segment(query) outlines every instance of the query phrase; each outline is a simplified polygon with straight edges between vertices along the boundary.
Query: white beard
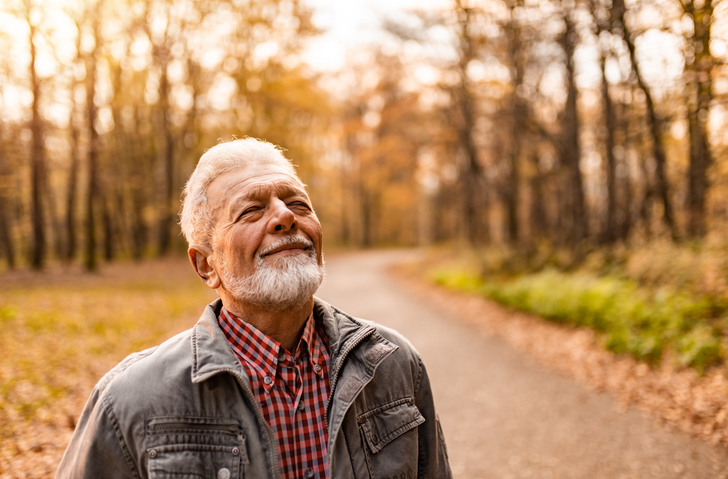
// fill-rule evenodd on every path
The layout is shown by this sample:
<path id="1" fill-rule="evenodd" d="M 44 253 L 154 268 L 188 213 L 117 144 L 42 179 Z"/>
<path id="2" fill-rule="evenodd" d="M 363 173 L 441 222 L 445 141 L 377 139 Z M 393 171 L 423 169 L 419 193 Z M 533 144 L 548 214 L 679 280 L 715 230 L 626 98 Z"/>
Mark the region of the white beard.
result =
<path id="1" fill-rule="evenodd" d="M 300 236 L 292 236 L 283 238 L 255 256 L 256 267 L 255 272 L 250 276 L 242 278 L 231 274 L 224 260 L 220 261 L 220 274 L 224 288 L 238 300 L 277 311 L 303 306 L 313 295 L 323 281 L 325 274 L 324 266 L 318 264 L 314 246 L 312 242 Z M 298 254 L 284 257 L 276 260 L 266 259 L 265 254 L 281 246 L 297 242 L 306 243 L 309 249 L 303 254 Z"/>

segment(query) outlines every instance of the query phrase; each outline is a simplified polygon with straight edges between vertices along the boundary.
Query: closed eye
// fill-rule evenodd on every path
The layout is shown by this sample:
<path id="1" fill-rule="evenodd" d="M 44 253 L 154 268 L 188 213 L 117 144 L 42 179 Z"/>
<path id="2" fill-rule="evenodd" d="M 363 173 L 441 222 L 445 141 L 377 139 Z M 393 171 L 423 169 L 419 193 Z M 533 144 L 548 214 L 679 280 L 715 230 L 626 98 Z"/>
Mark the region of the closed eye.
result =
<path id="1" fill-rule="evenodd" d="M 311 210 L 311 208 L 306 202 L 300 201 L 295 201 L 287 204 L 288 208 L 292 208 L 303 209 L 309 211 Z"/>
<path id="2" fill-rule="evenodd" d="M 244 217 L 255 213 L 261 210 L 261 207 L 257 206 L 251 206 L 246 208 L 241 212 L 241 214 L 236 218 L 236 222 L 243 218 Z"/>

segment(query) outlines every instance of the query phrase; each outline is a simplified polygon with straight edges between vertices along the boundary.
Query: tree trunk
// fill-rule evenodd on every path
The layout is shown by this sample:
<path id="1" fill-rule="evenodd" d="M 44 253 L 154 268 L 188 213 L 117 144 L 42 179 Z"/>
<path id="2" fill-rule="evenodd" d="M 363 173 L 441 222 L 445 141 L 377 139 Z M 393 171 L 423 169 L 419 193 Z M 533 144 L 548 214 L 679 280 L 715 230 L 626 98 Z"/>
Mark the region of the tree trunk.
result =
<path id="1" fill-rule="evenodd" d="M 525 55 L 523 51 L 523 43 L 521 37 L 521 31 L 514 14 L 514 7 L 521 3 L 515 1 L 510 10 L 510 20 L 506 30 L 509 43 L 509 55 L 515 76 L 513 80 L 513 91 L 511 97 L 511 146 L 508 158 L 507 178 L 504 190 L 506 230 L 508 242 L 515 245 L 519 240 L 520 235 L 518 217 L 518 212 L 520 189 L 520 167 L 519 160 L 521 152 L 521 146 L 525 132 L 528 112 L 527 100 L 519 94 L 519 89 L 523 83 L 525 67 Z"/>
<path id="2" fill-rule="evenodd" d="M 529 182 L 531 191 L 530 224 L 531 236 L 538 238 L 542 237 L 547 233 L 548 227 L 548 220 L 545 205 L 543 186 L 544 178 L 539 169 L 539 161 L 537 155 L 533 154 L 529 156 L 534 173 Z"/>
<path id="3" fill-rule="evenodd" d="M 374 229 L 373 220 L 373 200 L 370 194 L 366 189 L 366 186 L 360 182 L 359 191 L 361 214 L 361 226 L 362 230 L 361 243 L 362 247 L 367 248 L 371 247 L 373 244 L 373 227 Z"/>
<path id="4" fill-rule="evenodd" d="M 460 57 L 458 65 L 459 84 L 456 88 L 456 96 L 458 100 L 459 116 L 458 134 L 460 147 L 463 157 L 460 174 L 460 179 L 462 187 L 463 215 L 463 223 L 466 240 L 472 245 L 479 243 L 478 213 L 479 179 L 482 175 L 482 170 L 478 161 L 477 149 L 473 137 L 473 132 L 475 128 L 475 116 L 473 110 L 474 101 L 471 95 L 469 81 L 467 75 L 467 66 L 474 57 L 472 42 L 468 29 L 471 23 L 471 9 L 462 6 L 461 1 L 457 0 L 458 10 L 461 14 L 459 38 L 460 44 Z M 484 225 L 483 230 L 487 230 L 487 225 Z"/>
<path id="5" fill-rule="evenodd" d="M 29 27 L 30 61 L 29 71 L 31 79 L 31 86 L 33 95 L 31 125 L 31 187 L 32 209 L 33 245 L 31 260 L 31 266 L 36 269 L 40 269 L 45 265 L 46 248 L 45 213 L 44 209 L 45 173 L 45 162 L 43 142 L 43 121 L 39 112 L 39 107 L 41 98 L 40 83 L 36 68 L 37 53 L 35 44 L 36 28 L 31 19 L 32 4 L 30 0 L 25 0 L 25 10 Z"/>
<path id="6" fill-rule="evenodd" d="M 635 74 L 640 89 L 644 92 L 649 126 L 653 145 L 653 154 L 655 162 L 655 193 L 663 205 L 663 220 L 673 240 L 678 240 L 678 234 L 669 193 L 668 182 L 666 172 L 666 157 L 662 141 L 662 122 L 656 113 L 653 99 L 649 88 L 645 82 L 641 73 L 640 67 L 636 59 L 635 46 L 631 33 L 624 19 L 626 10 L 623 0 L 614 0 L 613 5 L 614 18 L 618 18 L 623 32 L 623 37 L 627 45 L 632 68 Z"/>
<path id="7" fill-rule="evenodd" d="M 143 215 L 144 201 L 142 189 L 138 186 L 132 186 L 131 196 L 132 206 L 132 257 L 136 260 L 142 260 L 147 244 L 147 227 Z"/>
<path id="8" fill-rule="evenodd" d="M 74 123 L 73 116 L 70 121 L 71 135 L 71 162 L 69 172 L 66 194 L 66 215 L 65 220 L 66 242 L 66 248 L 63 256 L 66 261 L 70 261 L 75 257 L 77 249 L 76 212 L 76 206 L 78 194 L 78 173 L 80 160 L 79 157 L 79 131 Z"/>
<path id="9" fill-rule="evenodd" d="M 164 255 L 168 252 L 171 244 L 171 231 L 173 222 L 172 213 L 174 198 L 174 139 L 171 131 L 170 118 L 171 114 L 169 100 L 169 81 L 167 73 L 168 60 L 168 52 L 164 51 L 159 54 L 161 73 L 159 91 L 160 121 L 164 146 L 163 167 L 161 174 L 162 184 L 160 189 L 163 196 L 160 203 L 159 218 L 159 254 Z"/>
<path id="10" fill-rule="evenodd" d="M 98 171 L 99 137 L 95 124 L 97 113 L 97 109 L 94 102 L 96 81 L 96 57 L 98 49 L 98 44 L 96 44 L 93 51 L 86 56 L 86 106 L 88 135 L 89 139 L 87 159 L 88 163 L 88 182 L 85 207 L 86 219 L 86 247 L 84 264 L 87 270 L 92 271 L 96 270 L 98 266 L 96 238 L 95 207 L 99 199 L 98 184 Z M 94 38 L 98 43 L 99 21 L 98 17 L 100 1 L 96 5 L 96 13 L 91 19 Z"/>
<path id="11" fill-rule="evenodd" d="M 561 155 L 562 163 L 566 170 L 567 180 L 566 188 L 568 209 L 567 216 L 570 221 L 570 234 L 569 243 L 579 245 L 588 235 L 588 229 L 582 178 L 580 168 L 580 153 L 579 138 L 580 124 L 578 116 L 577 99 L 578 94 L 575 82 L 574 54 L 578 37 L 568 11 L 564 11 L 565 31 L 561 37 L 560 42 L 566 56 L 566 69 L 567 97 L 563 117 L 563 129 Z"/>
<path id="12" fill-rule="evenodd" d="M 617 177 L 617 181 L 618 191 L 621 192 L 621 202 L 618 202 L 618 211 L 620 218 L 618 225 L 618 239 L 625 242 L 628 240 L 633 228 L 635 220 L 633 181 L 631 175 L 632 169 L 630 163 L 630 155 L 628 154 L 634 141 L 633 137 L 635 128 L 631 127 L 630 123 L 634 121 L 641 121 L 628 113 L 627 107 L 623 102 L 619 101 L 613 104 L 616 129 L 622 134 L 622 139 L 621 143 L 624 148 L 624 154 L 618 160 L 617 168 L 623 168 L 621 178 Z"/>
<path id="13" fill-rule="evenodd" d="M 713 62 L 710 52 L 711 26 L 713 11 L 712 0 L 704 0 L 701 7 L 696 7 L 696 0 L 683 0 L 684 11 L 693 19 L 694 32 L 692 43 L 694 55 L 691 62 L 688 54 L 686 64 L 688 99 L 688 116 L 690 143 L 690 158 L 686 202 L 688 218 L 687 225 L 687 233 L 690 238 L 702 238 L 706 232 L 706 198 L 709 185 L 707 171 L 712 162 L 707 136 L 707 121 L 712 95 L 712 84 L 711 73 Z"/>
<path id="14" fill-rule="evenodd" d="M 607 188 L 607 206 L 601 239 L 605 244 L 613 244 L 619 236 L 617 220 L 618 210 L 616 176 L 616 159 L 614 154 L 616 122 L 615 108 L 610 95 L 609 84 L 607 77 L 607 62 L 612 53 L 611 46 L 602 44 L 600 50 L 601 88 L 603 113 L 606 131 L 604 149 L 606 160 L 605 168 Z M 592 16 L 597 28 L 597 35 L 600 39 L 603 32 L 611 35 L 615 21 L 611 16 L 612 12 L 605 9 L 601 2 L 593 1 L 590 6 Z"/>
<path id="15" fill-rule="evenodd" d="M 607 52 L 602 52 L 601 59 L 602 81 L 602 96 L 606 131 L 605 146 L 607 190 L 607 204 L 606 219 L 602 236 L 604 242 L 611 245 L 617 238 L 617 222 L 616 159 L 614 154 L 616 122 L 614 107 L 609 91 L 609 86 L 606 73 L 608 56 Z"/>
<path id="16" fill-rule="evenodd" d="M 7 267 L 13 270 L 16 266 L 15 250 L 12 233 L 12 224 L 9 213 L 9 195 L 6 199 L 4 193 L 12 191 L 8 179 L 7 187 L 0 188 L 0 248 L 3 249 Z M 6 178 L 10 179 L 9 170 L 3 148 L 0 145 L 0 182 L 4 182 Z"/>
<path id="17" fill-rule="evenodd" d="M 104 259 L 107 261 L 111 261 L 115 258 L 114 241 L 114 228 L 110 209 L 112 208 L 110 195 L 114 194 L 108 189 L 106 189 L 104 196 L 101 202 L 102 212 L 102 220 L 104 235 Z"/>

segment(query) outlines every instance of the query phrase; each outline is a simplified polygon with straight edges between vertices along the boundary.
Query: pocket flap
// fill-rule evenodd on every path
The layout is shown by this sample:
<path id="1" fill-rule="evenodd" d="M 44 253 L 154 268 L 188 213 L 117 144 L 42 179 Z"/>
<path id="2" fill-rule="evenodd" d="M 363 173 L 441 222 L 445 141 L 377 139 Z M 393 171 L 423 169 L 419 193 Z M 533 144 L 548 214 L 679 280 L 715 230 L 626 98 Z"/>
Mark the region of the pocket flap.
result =
<path id="1" fill-rule="evenodd" d="M 425 420 L 411 398 L 404 398 L 374 409 L 358 417 L 358 422 L 371 452 L 378 453 L 386 445 L 401 435 L 422 424 Z"/>

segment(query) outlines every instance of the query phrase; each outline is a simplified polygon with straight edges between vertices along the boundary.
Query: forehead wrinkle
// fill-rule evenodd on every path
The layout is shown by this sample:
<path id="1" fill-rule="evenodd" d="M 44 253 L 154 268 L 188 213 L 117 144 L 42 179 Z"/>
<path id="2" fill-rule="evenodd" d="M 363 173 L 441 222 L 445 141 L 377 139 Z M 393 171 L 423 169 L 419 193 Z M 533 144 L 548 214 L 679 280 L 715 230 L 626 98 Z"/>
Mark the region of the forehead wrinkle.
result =
<path id="1" fill-rule="evenodd" d="M 284 198 L 298 195 L 307 196 L 303 187 L 290 180 L 265 180 L 249 185 L 242 197 L 243 199 L 258 200 L 264 200 L 269 198 L 273 194 L 280 198 Z"/>

